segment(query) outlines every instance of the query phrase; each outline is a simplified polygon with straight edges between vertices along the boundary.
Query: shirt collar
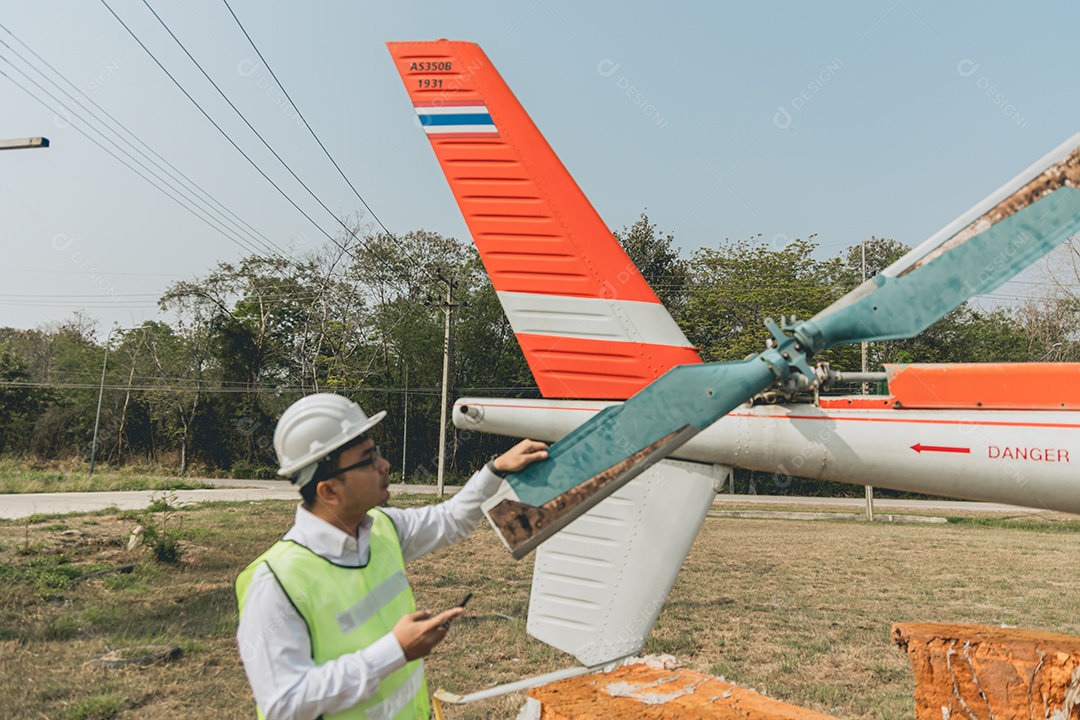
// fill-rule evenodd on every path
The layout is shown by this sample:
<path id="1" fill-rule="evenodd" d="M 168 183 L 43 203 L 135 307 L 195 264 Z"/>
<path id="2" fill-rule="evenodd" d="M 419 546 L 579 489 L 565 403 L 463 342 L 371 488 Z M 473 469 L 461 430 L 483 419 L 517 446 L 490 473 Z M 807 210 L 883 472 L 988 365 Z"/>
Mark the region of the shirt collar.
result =
<path id="1" fill-rule="evenodd" d="M 359 524 L 357 536 L 352 536 L 310 512 L 300 503 L 297 508 L 293 527 L 285 534 L 284 539 L 295 541 L 324 558 L 334 563 L 350 565 L 362 564 L 367 558 L 370 532 L 373 522 L 371 516 L 367 514 Z"/>

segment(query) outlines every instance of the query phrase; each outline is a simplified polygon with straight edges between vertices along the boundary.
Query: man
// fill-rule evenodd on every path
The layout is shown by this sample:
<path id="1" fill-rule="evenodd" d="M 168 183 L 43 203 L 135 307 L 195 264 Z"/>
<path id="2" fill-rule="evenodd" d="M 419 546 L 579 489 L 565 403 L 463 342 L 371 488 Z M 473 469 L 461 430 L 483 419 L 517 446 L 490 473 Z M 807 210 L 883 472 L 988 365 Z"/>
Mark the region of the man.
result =
<path id="1" fill-rule="evenodd" d="M 240 617 L 237 640 L 260 716 L 272 720 L 283 718 L 427 718 L 430 711 L 422 661 L 446 635 L 450 621 L 464 611 L 457 607 L 436 615 L 417 610 L 404 571 L 404 563 L 467 537 L 482 518 L 480 504 L 497 490 L 501 478 L 547 456 L 547 445 L 526 439 L 486 465 L 452 499 L 439 505 L 413 509 L 377 508 L 389 499 L 389 464 L 367 433 L 386 416 L 384 411 L 368 418 L 357 404 L 335 394 L 317 394 L 303 398 L 288 408 L 279 420 L 274 438 L 281 473 L 299 486 L 302 502 L 297 508 L 294 525 L 278 543 L 248 566 L 236 580 Z"/>

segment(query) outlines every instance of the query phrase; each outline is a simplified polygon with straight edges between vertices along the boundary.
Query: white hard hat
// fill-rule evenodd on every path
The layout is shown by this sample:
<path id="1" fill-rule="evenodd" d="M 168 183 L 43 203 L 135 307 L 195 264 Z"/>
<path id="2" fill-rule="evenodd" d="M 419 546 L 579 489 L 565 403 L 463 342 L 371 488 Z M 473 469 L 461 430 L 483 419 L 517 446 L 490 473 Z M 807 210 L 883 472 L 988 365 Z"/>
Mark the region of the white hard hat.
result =
<path id="1" fill-rule="evenodd" d="M 369 418 L 357 404 L 340 395 L 329 393 L 320 393 L 307 396 L 292 404 L 282 415 L 277 424 L 274 435 L 274 444 L 280 466 L 278 474 L 287 477 L 297 476 L 294 481 L 300 488 L 312 479 L 318 464 L 334 451 L 361 435 L 381 421 L 387 413 L 382 411 Z"/>

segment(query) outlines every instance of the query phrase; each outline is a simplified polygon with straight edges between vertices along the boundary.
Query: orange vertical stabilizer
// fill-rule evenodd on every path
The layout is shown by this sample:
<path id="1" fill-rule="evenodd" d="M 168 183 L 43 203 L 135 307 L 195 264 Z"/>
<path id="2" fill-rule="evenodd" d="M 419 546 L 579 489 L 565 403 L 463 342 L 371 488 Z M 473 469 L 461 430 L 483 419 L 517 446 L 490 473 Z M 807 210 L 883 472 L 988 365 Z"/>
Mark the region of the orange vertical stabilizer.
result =
<path id="1" fill-rule="evenodd" d="M 700 362 L 699 357 L 481 49 L 472 43 L 441 40 L 429 42 L 392 42 L 387 45 L 415 108 L 420 125 L 429 139 L 542 393 L 547 397 L 625 399 L 675 365 Z"/>

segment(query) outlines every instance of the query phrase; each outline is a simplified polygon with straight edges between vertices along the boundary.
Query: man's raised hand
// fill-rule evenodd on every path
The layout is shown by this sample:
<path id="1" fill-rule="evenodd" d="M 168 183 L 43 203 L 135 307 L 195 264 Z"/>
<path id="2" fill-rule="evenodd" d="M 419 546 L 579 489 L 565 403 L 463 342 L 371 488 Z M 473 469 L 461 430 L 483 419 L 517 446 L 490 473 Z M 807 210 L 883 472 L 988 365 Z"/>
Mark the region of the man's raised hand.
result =
<path id="1" fill-rule="evenodd" d="M 548 455 L 548 444 L 526 438 L 492 461 L 492 465 L 496 471 L 507 473 L 513 473 L 518 472 L 534 462 L 546 459 Z"/>

